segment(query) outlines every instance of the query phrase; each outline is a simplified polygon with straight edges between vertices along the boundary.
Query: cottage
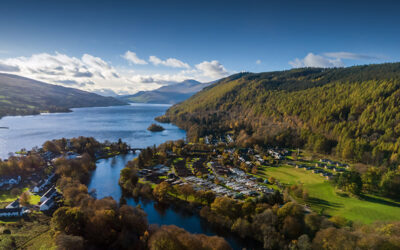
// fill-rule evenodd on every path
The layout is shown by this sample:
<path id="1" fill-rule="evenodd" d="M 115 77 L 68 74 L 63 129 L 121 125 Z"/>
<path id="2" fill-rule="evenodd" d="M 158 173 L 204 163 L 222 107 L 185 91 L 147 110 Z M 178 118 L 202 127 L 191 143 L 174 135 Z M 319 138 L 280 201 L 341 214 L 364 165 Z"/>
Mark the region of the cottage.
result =
<path id="1" fill-rule="evenodd" d="M 48 199 L 43 202 L 40 206 L 40 211 L 46 211 L 53 207 L 55 204 L 54 197 L 52 197 Z"/>
<path id="2" fill-rule="evenodd" d="M 19 176 L 16 178 L 12 178 L 6 179 L 8 178 L 0 179 L 0 187 L 4 186 L 5 185 L 12 185 L 19 184 L 21 180 L 21 177 Z"/>
<path id="3" fill-rule="evenodd" d="M 50 188 L 40 199 L 40 202 L 43 203 L 47 200 L 53 197 L 57 194 L 57 191 L 55 187 Z"/>
<path id="4" fill-rule="evenodd" d="M 67 152 L 67 154 L 65 156 L 66 159 L 71 160 L 69 159 L 74 159 L 79 158 L 80 155 L 76 153 L 72 152 Z"/>
<path id="5" fill-rule="evenodd" d="M 20 207 L 19 200 L 20 199 L 16 199 L 16 200 L 12 202 L 5 207 L 8 209 L 14 208 L 18 208 Z"/>
<path id="6" fill-rule="evenodd" d="M 0 209 L 0 217 L 17 217 L 22 216 L 24 212 L 24 208 L 22 207 L 18 207 L 20 208 L 10 208 Z"/>
<path id="7" fill-rule="evenodd" d="M 36 185 L 32 188 L 32 191 L 35 193 L 37 193 L 44 189 L 44 188 L 52 182 L 55 177 L 55 173 L 53 173 L 49 175 L 46 179 L 42 180 Z"/>

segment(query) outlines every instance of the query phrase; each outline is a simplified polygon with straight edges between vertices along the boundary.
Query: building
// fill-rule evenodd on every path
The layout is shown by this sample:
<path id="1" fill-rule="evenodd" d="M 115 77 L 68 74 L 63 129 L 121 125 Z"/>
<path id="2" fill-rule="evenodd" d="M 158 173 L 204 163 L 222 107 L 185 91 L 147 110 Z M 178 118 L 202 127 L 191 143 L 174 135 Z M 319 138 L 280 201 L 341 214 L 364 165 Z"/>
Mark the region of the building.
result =
<path id="1" fill-rule="evenodd" d="M 54 197 L 52 197 L 46 200 L 42 203 L 41 203 L 40 207 L 40 211 L 46 211 L 53 207 L 55 204 Z"/>
<path id="2" fill-rule="evenodd" d="M 32 192 L 36 193 L 39 192 L 44 189 L 44 187 L 48 185 L 52 182 L 55 177 L 55 173 L 53 173 L 49 175 L 45 180 L 41 180 L 36 186 L 32 188 Z"/>
<path id="3" fill-rule="evenodd" d="M 57 194 L 57 191 L 55 187 L 50 188 L 40 199 L 40 202 L 43 203 L 47 200 L 53 197 Z"/>
<path id="4" fill-rule="evenodd" d="M 0 209 L 0 217 L 18 217 L 23 215 L 24 213 L 24 209 L 23 207 L 19 207 L 17 208 L 10 208 Z"/>
<path id="5" fill-rule="evenodd" d="M 16 178 L 4 178 L 0 179 L 0 187 L 4 186 L 5 185 L 12 185 L 19 184 L 21 180 L 21 177 L 19 176 Z"/>
<path id="6" fill-rule="evenodd" d="M 16 199 L 16 200 L 12 202 L 5 207 L 8 209 L 15 208 L 19 208 L 20 206 L 19 199 Z"/>

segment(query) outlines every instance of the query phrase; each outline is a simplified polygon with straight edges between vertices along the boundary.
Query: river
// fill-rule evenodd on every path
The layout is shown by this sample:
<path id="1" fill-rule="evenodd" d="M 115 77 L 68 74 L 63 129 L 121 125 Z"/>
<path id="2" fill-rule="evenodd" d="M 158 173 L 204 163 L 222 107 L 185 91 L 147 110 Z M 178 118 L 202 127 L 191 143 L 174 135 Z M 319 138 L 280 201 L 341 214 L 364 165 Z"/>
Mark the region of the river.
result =
<path id="1" fill-rule="evenodd" d="M 236 235 L 214 228 L 197 214 L 188 212 L 173 206 L 160 206 L 158 203 L 151 200 L 146 200 L 130 198 L 126 200 L 128 204 L 134 206 L 140 205 L 142 209 L 146 212 L 148 221 L 151 224 L 166 225 L 175 225 L 184 229 L 192 233 L 200 233 L 208 235 L 218 235 L 224 237 L 229 243 L 233 249 L 240 249 L 244 248 L 251 249 L 255 248 L 255 243 L 252 241 L 245 241 L 241 239 Z M 127 162 L 136 157 L 135 153 L 127 155 L 121 155 L 106 159 L 102 159 L 98 161 L 96 170 L 93 172 L 91 180 L 88 186 L 89 190 L 96 189 L 96 198 L 100 199 L 111 195 L 115 200 L 119 201 L 121 194 L 121 189 L 118 183 L 120 170 L 125 166 Z"/>
<path id="2" fill-rule="evenodd" d="M 35 146 L 39 146 L 49 139 L 70 138 L 80 136 L 91 136 L 100 141 L 116 141 L 120 138 L 131 146 L 137 148 L 160 144 L 168 140 L 185 139 L 186 132 L 171 124 L 163 124 L 164 131 L 155 133 L 147 131 L 147 127 L 154 122 L 154 118 L 164 113 L 170 105 L 142 104 L 133 104 L 128 106 L 89 108 L 78 108 L 69 113 L 58 113 L 29 116 L 11 116 L 0 119 L 0 126 L 8 129 L 0 129 L 0 158 L 7 158 L 10 152 L 16 152 L 23 148 L 29 149 Z M 150 224 L 169 225 L 174 224 L 192 233 L 202 233 L 208 235 L 219 235 L 225 238 L 235 250 L 245 248 L 252 249 L 254 245 L 250 242 L 245 242 L 233 234 L 219 231 L 211 227 L 206 221 L 196 214 L 189 213 L 173 207 L 162 207 L 153 201 L 128 199 L 127 204 L 135 206 L 139 204 L 147 214 L 147 218 Z M 136 154 L 128 154 L 98 161 L 97 168 L 92 174 L 89 189 L 96 189 L 97 198 L 110 196 L 119 201 L 122 192 L 118 184 L 120 171 L 128 161 L 134 158 Z"/>

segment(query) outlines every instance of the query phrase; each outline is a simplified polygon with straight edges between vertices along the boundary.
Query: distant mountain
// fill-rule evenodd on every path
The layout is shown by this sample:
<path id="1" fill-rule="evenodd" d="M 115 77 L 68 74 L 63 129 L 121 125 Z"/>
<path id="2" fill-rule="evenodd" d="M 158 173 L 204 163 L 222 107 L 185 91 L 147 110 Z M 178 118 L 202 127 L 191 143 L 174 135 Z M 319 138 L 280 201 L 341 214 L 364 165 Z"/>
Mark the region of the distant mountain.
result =
<path id="1" fill-rule="evenodd" d="M 0 73 L 0 117 L 11 115 L 27 115 L 38 114 L 42 112 L 64 112 L 69 111 L 70 108 L 85 107 L 110 106 L 123 105 L 127 103 L 111 97 L 104 97 L 97 94 L 87 92 L 75 89 L 45 83 L 31 79 L 15 75 Z"/>
<path id="2" fill-rule="evenodd" d="M 205 87 L 209 86 L 211 83 L 201 83 L 195 80 L 185 80 L 185 81 L 178 83 L 162 87 L 158 89 L 150 91 L 141 91 L 133 95 L 130 95 L 119 97 L 119 99 L 126 102 L 143 103 L 153 103 L 170 104 L 174 104 L 186 100 L 194 94 L 201 90 Z"/>

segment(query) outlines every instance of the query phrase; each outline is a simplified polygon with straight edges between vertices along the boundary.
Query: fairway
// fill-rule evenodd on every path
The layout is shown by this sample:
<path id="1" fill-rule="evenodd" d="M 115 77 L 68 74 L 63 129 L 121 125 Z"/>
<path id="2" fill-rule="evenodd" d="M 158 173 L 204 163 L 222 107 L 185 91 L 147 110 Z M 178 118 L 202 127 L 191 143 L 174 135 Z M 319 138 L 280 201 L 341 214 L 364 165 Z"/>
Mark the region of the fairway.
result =
<path id="1" fill-rule="evenodd" d="M 362 199 L 349 196 L 341 196 L 337 194 L 334 187 L 322 177 L 316 174 L 312 174 L 311 172 L 289 166 L 281 166 L 279 167 L 262 168 L 264 169 L 259 171 L 266 177 L 272 176 L 278 180 L 283 184 L 303 184 L 304 188 L 309 192 L 310 199 L 306 203 L 316 212 L 323 210 L 323 213 L 330 216 L 339 215 L 353 221 L 357 221 L 365 223 L 370 223 L 379 220 L 383 221 L 400 220 L 400 203 L 389 199 L 367 195 L 363 196 Z"/>

